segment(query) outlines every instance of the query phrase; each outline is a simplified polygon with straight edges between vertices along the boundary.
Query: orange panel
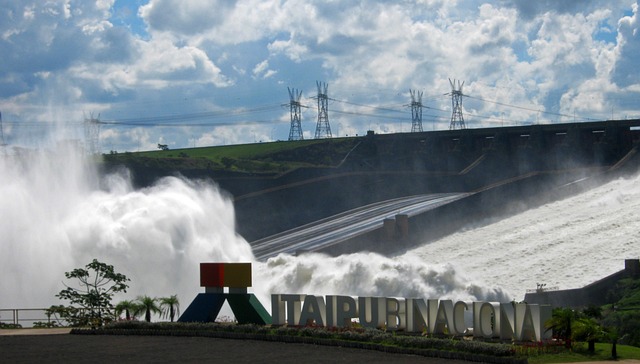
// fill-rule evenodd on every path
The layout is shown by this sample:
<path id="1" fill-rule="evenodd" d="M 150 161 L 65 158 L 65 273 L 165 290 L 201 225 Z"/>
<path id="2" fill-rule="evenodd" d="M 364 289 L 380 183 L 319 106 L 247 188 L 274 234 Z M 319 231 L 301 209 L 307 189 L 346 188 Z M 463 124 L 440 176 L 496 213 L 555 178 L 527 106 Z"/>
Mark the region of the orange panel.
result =
<path id="1" fill-rule="evenodd" d="M 251 263 L 224 263 L 224 278 L 223 282 L 225 287 L 238 288 L 242 288 L 251 287 L 252 283 L 252 278 Z"/>

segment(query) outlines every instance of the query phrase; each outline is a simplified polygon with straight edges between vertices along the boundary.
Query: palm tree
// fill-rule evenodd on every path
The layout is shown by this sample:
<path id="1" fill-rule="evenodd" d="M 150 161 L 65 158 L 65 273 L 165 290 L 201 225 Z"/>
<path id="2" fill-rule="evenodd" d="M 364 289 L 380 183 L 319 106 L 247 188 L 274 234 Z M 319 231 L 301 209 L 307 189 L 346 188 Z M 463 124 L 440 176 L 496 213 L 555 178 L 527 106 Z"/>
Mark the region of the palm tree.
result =
<path id="1" fill-rule="evenodd" d="M 609 328 L 607 331 L 609 339 L 611 340 L 612 347 L 611 350 L 611 355 L 612 359 L 616 360 L 618 359 L 617 354 L 617 343 L 619 339 L 617 328 Z"/>
<path id="2" fill-rule="evenodd" d="M 158 299 L 147 296 L 139 296 L 137 299 L 137 307 L 136 311 L 134 315 L 142 314 L 140 313 L 144 312 L 145 316 L 145 321 L 150 322 L 151 320 L 151 314 L 154 313 L 158 314 L 162 312 L 161 311 L 158 305 Z"/>
<path id="3" fill-rule="evenodd" d="M 131 313 L 134 313 L 133 318 L 135 318 L 135 313 L 137 310 L 137 306 L 136 302 L 127 300 L 123 300 L 116 305 L 114 309 L 115 309 L 115 314 L 119 316 L 120 314 L 125 313 L 125 319 L 128 321 L 132 319 L 132 317 Z"/>
<path id="4" fill-rule="evenodd" d="M 602 327 L 593 319 L 589 318 L 579 318 L 575 320 L 574 329 L 574 335 L 577 340 L 583 340 L 588 342 L 588 352 L 593 354 L 595 351 L 595 343 L 596 341 L 606 337 L 606 334 Z"/>
<path id="5" fill-rule="evenodd" d="M 577 317 L 577 313 L 573 310 L 569 308 L 558 308 L 553 310 L 552 317 L 545 324 L 546 330 L 552 330 L 555 337 L 564 340 L 566 348 L 571 349 L 571 342 L 573 334 L 572 331 L 572 327 L 574 322 Z"/>
<path id="6" fill-rule="evenodd" d="M 174 322 L 174 317 L 179 314 L 179 301 L 177 295 L 173 295 L 168 297 L 160 298 L 160 307 L 162 311 L 162 317 L 169 317 L 171 322 Z"/>

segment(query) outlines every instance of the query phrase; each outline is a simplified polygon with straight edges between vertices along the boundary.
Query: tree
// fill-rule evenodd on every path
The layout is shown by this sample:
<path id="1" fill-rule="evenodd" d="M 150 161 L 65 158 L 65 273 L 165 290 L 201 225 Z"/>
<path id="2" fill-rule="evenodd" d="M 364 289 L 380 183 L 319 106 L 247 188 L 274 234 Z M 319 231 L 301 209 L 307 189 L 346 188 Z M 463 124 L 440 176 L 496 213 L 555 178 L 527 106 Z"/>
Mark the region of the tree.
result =
<path id="1" fill-rule="evenodd" d="M 89 325 L 93 327 L 100 326 L 113 319 L 113 307 L 111 301 L 114 293 L 125 292 L 129 285 L 125 282 L 131 281 L 125 275 L 115 272 L 114 267 L 95 259 L 83 268 L 77 268 L 69 272 L 65 272 L 66 279 L 76 279 L 79 281 L 78 288 L 70 287 L 65 284 L 66 288 L 55 296 L 61 299 L 70 301 L 71 305 L 75 305 L 79 306 L 80 310 L 70 310 L 71 313 L 69 319 L 75 324 L 80 326 Z"/>
<path id="2" fill-rule="evenodd" d="M 617 352 L 617 345 L 619 338 L 619 336 L 616 328 L 609 328 L 605 331 L 607 331 L 609 339 L 610 340 L 612 345 L 611 350 L 611 357 L 614 361 L 618 359 Z"/>
<path id="3" fill-rule="evenodd" d="M 159 306 L 161 310 L 161 315 L 164 317 L 169 317 L 171 322 L 174 322 L 175 315 L 179 315 L 179 301 L 177 295 L 173 295 L 168 297 L 160 298 L 160 304 Z"/>
<path id="4" fill-rule="evenodd" d="M 582 311 L 585 316 L 598 320 L 602 319 L 603 317 L 603 311 L 602 307 L 594 305 L 590 305 L 585 308 Z"/>
<path id="5" fill-rule="evenodd" d="M 607 337 L 607 335 L 603 328 L 597 323 L 594 319 L 586 317 L 574 319 L 573 335 L 576 340 L 580 340 L 587 341 L 588 345 L 588 349 L 589 353 L 595 353 L 595 342 L 603 338 Z"/>
<path id="6" fill-rule="evenodd" d="M 145 321 L 150 322 L 152 313 L 160 314 L 161 310 L 158 304 L 158 299 L 147 296 L 139 296 L 137 299 L 137 305 L 134 315 L 142 314 L 140 313 L 144 312 L 145 316 Z"/>
<path id="7" fill-rule="evenodd" d="M 119 316 L 120 314 L 125 313 L 125 319 L 128 321 L 132 319 L 133 317 L 135 320 L 135 315 L 132 316 L 132 313 L 136 312 L 137 306 L 136 302 L 127 300 L 124 300 L 120 302 L 115 306 L 115 314 Z"/>
<path id="8" fill-rule="evenodd" d="M 53 305 L 45 310 L 45 314 L 49 322 L 55 322 L 58 324 L 66 323 L 68 325 L 75 325 L 76 323 L 73 318 L 76 316 L 79 310 L 73 307 L 67 307 L 63 305 Z M 53 316 L 53 321 L 51 320 Z"/>
<path id="9" fill-rule="evenodd" d="M 566 348 L 571 349 L 571 342 L 573 334 L 572 332 L 572 328 L 574 321 L 577 317 L 577 313 L 573 310 L 569 308 L 557 308 L 553 310 L 552 317 L 545 324 L 546 330 L 552 330 L 555 337 L 564 340 Z"/>

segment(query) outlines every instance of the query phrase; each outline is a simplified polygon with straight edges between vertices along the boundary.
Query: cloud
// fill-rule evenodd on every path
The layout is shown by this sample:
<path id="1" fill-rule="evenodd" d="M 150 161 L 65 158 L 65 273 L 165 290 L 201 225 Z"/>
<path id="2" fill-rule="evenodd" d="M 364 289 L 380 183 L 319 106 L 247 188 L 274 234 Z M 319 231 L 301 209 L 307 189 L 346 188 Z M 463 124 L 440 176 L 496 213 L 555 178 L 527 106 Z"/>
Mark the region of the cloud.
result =
<path id="1" fill-rule="evenodd" d="M 637 70 L 638 58 L 640 55 L 640 33 L 639 29 L 638 12 L 639 8 L 638 3 L 633 5 L 633 15 L 624 17 L 619 21 L 618 28 L 618 46 L 616 51 L 617 55 L 617 60 L 613 76 L 614 82 L 622 87 L 626 87 L 640 83 L 640 75 Z"/>
<path id="2" fill-rule="evenodd" d="M 132 66 L 139 84 L 152 87 L 162 88 L 187 82 L 206 83 L 211 83 L 221 87 L 229 85 L 229 81 L 221 73 L 219 68 L 210 60 L 205 52 L 198 48 L 191 46 L 178 47 L 167 38 L 157 38 L 149 42 L 140 42 L 142 58 Z"/>
<path id="3" fill-rule="evenodd" d="M 221 0 L 213 1 L 187 0 L 150 0 L 148 4 L 140 7 L 139 15 L 147 23 L 150 34 L 164 33 L 176 39 L 198 46 L 210 41 L 219 44 L 235 44 L 258 40 L 270 35 L 282 18 L 280 14 L 281 9 L 276 2 L 256 0 L 234 1 Z"/>
<path id="4" fill-rule="evenodd" d="M 278 72 L 271 69 L 269 69 L 269 64 L 268 60 L 264 60 L 256 65 L 253 70 L 253 74 L 255 78 L 260 78 L 265 79 L 271 77 L 277 73 Z"/>
<path id="5" fill-rule="evenodd" d="M 304 44 L 300 44 L 295 42 L 291 38 L 287 40 L 276 40 L 268 44 L 268 49 L 270 53 L 277 54 L 284 54 L 288 58 L 297 63 L 301 62 L 308 53 L 308 48 Z"/>
<path id="6" fill-rule="evenodd" d="M 150 40 L 140 39 L 127 28 L 109 23 L 110 11 L 113 1 L 81 2 L 70 1 L 24 2 L 4 2 L 0 16 L 0 51 L 3 55 L 0 59 L 0 67 L 4 70 L 0 78 L 0 107 L 17 117 L 29 120 L 43 119 L 36 111 L 38 106 L 43 111 L 56 107 L 69 109 L 68 105 L 77 105 L 75 111 L 56 112 L 47 114 L 79 119 L 83 110 L 101 111 L 109 108 L 109 103 L 117 103 L 140 93 L 140 89 L 159 89 L 184 84 L 210 84 L 216 87 L 226 87 L 232 83 L 213 62 L 203 50 L 192 46 L 175 44 L 169 39 L 160 35 Z"/>
<path id="7" fill-rule="evenodd" d="M 604 7 L 602 1 L 596 0 L 564 0 L 560 1 L 552 0 L 538 0 L 534 1 L 526 0 L 503 0 L 502 5 L 513 7 L 518 10 L 519 16 L 527 20 L 531 20 L 543 14 L 548 13 L 566 14 L 589 13 L 595 9 Z M 625 3 L 624 1 L 612 0 L 607 2 L 610 7 L 618 7 L 621 3 Z"/>
<path id="8" fill-rule="evenodd" d="M 304 109 L 303 130 L 313 132 L 315 80 L 327 81 L 332 102 L 329 109 L 330 121 L 351 134 L 363 134 L 369 128 L 387 132 L 402 130 L 410 118 L 408 89 L 424 90 L 423 103 L 430 108 L 423 123 L 447 128 L 451 105 L 449 78 L 465 81 L 464 113 L 471 127 L 562 121 L 577 119 L 611 117 L 612 107 L 622 115 L 638 115 L 636 103 L 640 85 L 636 64 L 639 54 L 637 1 L 632 7 L 624 0 L 602 1 L 482 1 L 449 2 L 441 0 L 393 2 L 370 0 L 355 2 L 237 0 L 233 1 L 157 0 L 131 0 L 85 2 L 76 0 L 20 1 L 0 0 L 0 107 L 5 117 L 20 120 L 44 120 L 54 118 L 82 120 L 82 112 L 94 111 L 111 120 L 190 114 L 215 110 L 258 110 L 224 120 L 226 126 L 215 126 L 216 135 L 202 129 L 148 127 L 144 145 L 154 148 L 160 136 L 179 145 L 212 142 L 242 142 L 287 138 L 286 114 L 279 105 L 288 101 L 286 86 L 301 88 L 310 109 Z M 116 146 L 115 137 L 139 149 L 131 127 L 123 127 L 126 132 L 105 134 Z M 248 131 L 245 125 L 258 122 L 267 124 Z M 198 122 L 219 122 L 203 118 Z"/>
<path id="9" fill-rule="evenodd" d="M 30 4 L 23 2 L 10 2 L 0 14 L 0 31 L 3 35 L 0 45 L 0 51 L 4 56 L 0 58 L 0 67 L 5 71 L 0 80 L 0 87 L 3 91 L 3 98 L 17 100 L 28 96 L 28 102 L 48 106 L 57 103 L 64 105 L 77 101 L 82 94 L 79 90 L 83 88 L 82 80 L 73 70 L 91 65 L 94 74 L 101 74 L 101 65 L 117 62 L 127 62 L 134 58 L 135 53 L 131 36 L 122 29 L 114 28 L 103 19 L 108 15 L 108 6 L 112 3 L 103 1 L 94 3 L 84 2 L 56 1 L 34 2 Z M 15 110 L 26 109 L 25 106 L 8 105 Z"/>
<path id="10" fill-rule="evenodd" d="M 140 17 L 144 19 L 152 32 L 168 32 L 187 37 L 196 34 L 204 33 L 221 25 L 224 24 L 225 20 L 236 4 L 236 1 L 226 0 L 203 1 L 193 0 L 151 0 L 147 4 L 140 7 L 139 12 Z"/>

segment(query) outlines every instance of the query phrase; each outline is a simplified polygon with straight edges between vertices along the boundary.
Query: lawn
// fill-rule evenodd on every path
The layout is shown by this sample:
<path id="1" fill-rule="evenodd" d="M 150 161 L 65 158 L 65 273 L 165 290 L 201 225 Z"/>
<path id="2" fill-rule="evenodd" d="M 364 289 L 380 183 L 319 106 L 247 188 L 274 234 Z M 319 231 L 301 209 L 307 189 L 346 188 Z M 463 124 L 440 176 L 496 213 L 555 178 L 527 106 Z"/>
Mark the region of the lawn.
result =
<path id="1" fill-rule="evenodd" d="M 262 143 L 243 144 L 196 148 L 189 148 L 161 151 L 153 151 L 134 153 L 138 156 L 152 158 L 165 158 L 183 153 L 193 158 L 203 158 L 219 160 L 225 157 L 236 159 L 254 159 L 259 157 L 277 152 L 308 146 L 322 142 L 321 140 L 310 140 L 306 141 L 285 141 Z"/>
<path id="2" fill-rule="evenodd" d="M 612 345 L 607 343 L 596 343 L 596 349 L 595 354 L 589 354 L 586 349 L 586 343 L 574 343 L 574 351 L 551 354 L 533 355 L 529 356 L 528 360 L 529 364 L 563 363 L 595 361 L 612 361 L 611 352 Z M 640 348 L 626 345 L 617 345 L 617 350 L 618 360 L 625 360 L 629 359 L 640 360 Z"/>

